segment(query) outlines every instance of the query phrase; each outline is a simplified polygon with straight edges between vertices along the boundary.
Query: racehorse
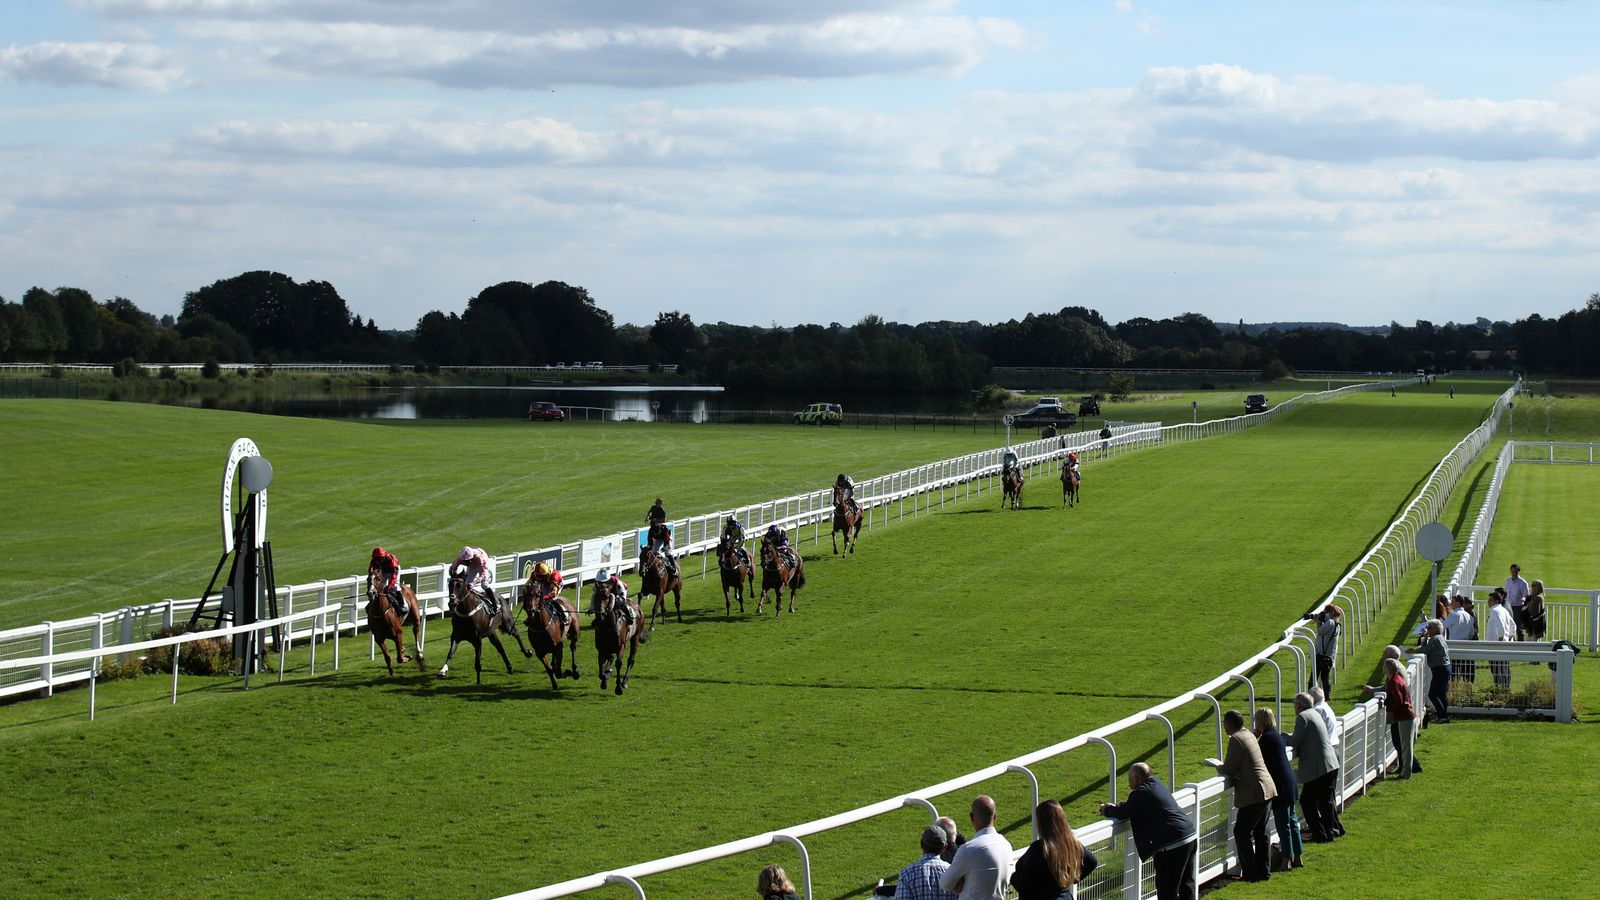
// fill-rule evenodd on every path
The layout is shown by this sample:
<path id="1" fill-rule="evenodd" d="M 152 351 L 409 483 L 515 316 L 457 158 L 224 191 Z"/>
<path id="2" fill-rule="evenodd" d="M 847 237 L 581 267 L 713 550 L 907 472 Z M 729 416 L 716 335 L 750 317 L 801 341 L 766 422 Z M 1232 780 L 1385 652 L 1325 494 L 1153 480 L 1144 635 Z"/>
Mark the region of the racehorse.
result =
<path id="1" fill-rule="evenodd" d="M 769 543 L 764 540 L 761 545 L 762 587 L 758 600 L 756 614 L 761 615 L 767 591 L 773 590 L 775 603 L 775 617 L 782 614 L 782 591 L 786 585 L 789 590 L 789 612 L 794 613 L 794 593 L 805 584 L 803 569 L 803 558 L 791 548 L 785 547 L 785 552 L 780 552 Z"/>
<path id="2" fill-rule="evenodd" d="M 844 489 L 836 485 L 833 489 L 833 502 L 834 508 L 832 530 L 830 537 L 833 542 L 834 554 L 838 554 L 837 534 L 842 531 L 845 536 L 845 551 L 847 555 L 854 550 L 863 521 L 863 514 L 859 507 L 847 501 Z"/>
<path id="3" fill-rule="evenodd" d="M 1020 508 L 1024 480 L 1020 468 L 1013 468 L 1003 474 L 1002 481 L 1003 491 L 1001 508 L 1005 508 L 1008 501 L 1012 509 Z"/>
<path id="4" fill-rule="evenodd" d="M 1079 495 L 1081 478 L 1078 472 L 1074 470 L 1068 465 L 1064 463 L 1061 472 L 1061 478 L 1063 489 L 1063 507 L 1075 506 Z"/>
<path id="5" fill-rule="evenodd" d="M 665 559 L 654 547 L 658 533 L 666 533 L 665 525 L 655 524 L 650 527 L 650 545 L 641 552 L 639 564 L 642 580 L 639 596 L 655 596 L 651 609 L 650 622 L 653 628 L 658 608 L 664 623 L 665 617 L 665 595 L 668 591 L 673 592 L 678 623 L 682 623 L 681 610 L 681 595 L 682 585 L 681 570 L 669 573 Z"/>
<path id="6" fill-rule="evenodd" d="M 416 652 L 415 658 L 420 672 L 424 664 L 422 643 L 420 637 L 421 607 L 410 585 L 400 585 L 404 612 L 394 609 L 389 595 L 380 587 L 382 576 L 375 573 L 369 576 L 367 614 L 369 629 L 378 648 L 383 654 L 389 675 L 393 676 L 393 665 L 385 642 L 391 641 L 395 644 L 398 663 L 402 665 L 409 661 L 405 652 L 403 638 L 404 623 L 411 622 Z"/>
<path id="7" fill-rule="evenodd" d="M 498 634 L 505 631 L 515 638 L 524 656 L 531 658 L 533 654 L 524 643 L 516 625 L 509 602 L 502 602 L 494 616 L 490 616 L 476 592 L 471 589 L 464 577 L 458 575 L 449 579 L 449 611 L 452 618 L 452 631 L 449 651 L 445 663 L 438 674 L 442 677 L 448 674 L 449 668 L 459 644 L 464 641 L 472 642 L 475 650 L 475 667 L 477 683 L 481 684 L 481 668 L 482 640 L 486 637 L 500 654 L 507 667 L 508 673 L 515 673 Z"/>
<path id="8" fill-rule="evenodd" d="M 590 606 L 596 615 L 593 623 L 594 641 L 598 656 L 600 685 L 603 691 L 607 686 L 608 678 L 614 667 L 616 679 L 615 692 L 619 696 L 624 692 L 640 644 L 645 641 L 645 622 L 639 605 L 631 600 L 615 596 L 609 591 L 597 586 Z M 626 669 L 623 664 L 622 649 L 626 646 L 628 650 Z"/>
<path id="9" fill-rule="evenodd" d="M 580 630 L 578 614 L 574 603 L 556 594 L 541 601 L 539 589 L 531 580 L 519 589 L 519 601 L 525 613 L 530 645 L 550 679 L 553 690 L 558 688 L 557 677 L 579 678 L 577 646 Z M 563 637 L 570 643 L 572 667 L 567 673 L 562 671 L 563 653 Z M 558 610 L 551 605 L 557 605 L 567 614 L 564 628 Z M 547 655 L 553 655 L 553 666 L 545 660 Z"/>
<path id="10" fill-rule="evenodd" d="M 746 583 L 748 583 L 748 592 L 754 592 L 753 567 L 743 547 L 729 536 L 724 536 L 718 546 L 718 562 L 725 602 L 725 614 L 731 619 L 732 600 L 738 601 L 742 614 L 744 611 L 744 601 L 746 593 Z M 732 589 L 731 599 L 728 591 Z"/>

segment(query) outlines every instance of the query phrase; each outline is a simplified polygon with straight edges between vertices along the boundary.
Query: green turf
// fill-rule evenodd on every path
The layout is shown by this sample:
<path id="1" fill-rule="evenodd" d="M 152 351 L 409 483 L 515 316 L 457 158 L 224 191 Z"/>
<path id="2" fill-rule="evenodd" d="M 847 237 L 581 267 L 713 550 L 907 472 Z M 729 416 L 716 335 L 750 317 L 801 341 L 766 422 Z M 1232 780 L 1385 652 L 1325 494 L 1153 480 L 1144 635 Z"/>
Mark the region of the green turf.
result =
<path id="1" fill-rule="evenodd" d="M 1520 564 L 1525 580 L 1541 579 L 1547 588 L 1600 589 L 1600 493 L 1600 466 L 1556 465 L 1523 462 L 1510 466 L 1487 549 L 1475 582 L 1484 585 L 1499 585 L 1507 576 L 1510 563 Z M 1552 595 L 1552 601 L 1571 602 L 1580 598 Z"/>
<path id="2" fill-rule="evenodd" d="M 226 454 L 235 437 L 251 437 L 275 467 L 269 522 L 278 582 L 287 585 L 364 572 L 372 545 L 388 546 L 406 566 L 447 562 L 466 543 L 501 554 L 616 532 L 641 522 L 654 496 L 663 496 L 672 515 L 706 512 L 825 487 L 843 470 L 859 479 L 996 445 L 993 435 L 946 429 L 799 429 L 781 426 L 492 422 L 351 422 L 290 418 L 134 404 L 0 400 L 0 508 L 20 512 L 0 520 L 0 627 L 16 627 L 171 598 L 198 597 L 220 554 L 218 495 Z"/>
<path id="3" fill-rule="evenodd" d="M 165 704 L 163 678 L 102 685 L 100 721 L 84 722 L 84 691 L 0 708 L 0 771 L 31 773 L 11 788 L 15 865 L 0 877 L 0 893 L 199 893 L 482 894 L 523 888 L 788 825 L 917 788 L 1076 734 L 1194 686 L 1251 654 L 1327 590 L 1455 441 L 1478 421 L 1494 389 L 1451 400 L 1422 391 L 1360 396 L 1313 408 L 1262 429 L 1086 465 L 1083 508 L 1063 511 L 1052 481 L 1030 483 L 1025 510 L 1000 512 L 993 494 L 867 533 L 858 556 L 836 561 L 807 546 L 810 580 L 794 617 L 724 620 L 710 585 L 690 584 L 688 623 L 663 628 L 642 653 L 630 692 L 621 699 L 597 691 L 588 635 L 579 648 L 586 679 L 551 695 L 519 657 L 515 676 L 490 665 L 482 690 L 466 685 L 470 649 L 447 683 L 412 673 L 389 682 L 348 643 L 342 673 L 241 693 L 230 680 L 189 679 L 177 710 Z M 820 897 L 846 897 L 910 859 L 919 816 L 906 812 L 811 842 Z M 791 852 L 775 850 L 648 881 L 653 898 L 747 894 L 752 873 L 768 860 L 793 863 Z M 1104 752 L 1091 747 L 1039 767 L 1047 794 L 1066 798 L 1073 819 L 1088 821 L 1104 789 Z M 697 437 L 722 455 L 793 448 L 793 431 L 684 432 L 673 458 L 700 459 Z M 1199 759 L 1215 752 L 1209 707 L 1199 702 L 1182 710 L 1179 781 L 1203 775 Z M 647 483 L 700 499 L 705 468 L 661 466 L 622 501 L 594 497 L 630 519 Z M 978 789 L 995 794 L 1015 840 L 1026 827 L 1026 792 L 1018 775 L 942 800 L 956 810 Z M 523 467 L 541 493 L 580 492 L 593 482 L 558 455 Z M 326 449 L 339 428 L 307 435 L 354 473 L 382 454 L 371 443 Z M 1150 725 L 1116 739 L 1122 766 L 1159 746 L 1160 728 Z M 498 429 L 455 427 L 455 446 L 471 448 Z M 403 441 L 426 429 L 367 427 L 356 433 Z M 585 435 L 597 445 L 627 432 L 595 429 Z M 217 434 L 235 434 L 238 420 L 212 425 L 194 414 Z M 428 645 L 434 666 L 444 651 L 436 630 Z M 227 867 L 194 865 L 227 850 Z M 303 465 L 286 435 L 284 457 Z"/>

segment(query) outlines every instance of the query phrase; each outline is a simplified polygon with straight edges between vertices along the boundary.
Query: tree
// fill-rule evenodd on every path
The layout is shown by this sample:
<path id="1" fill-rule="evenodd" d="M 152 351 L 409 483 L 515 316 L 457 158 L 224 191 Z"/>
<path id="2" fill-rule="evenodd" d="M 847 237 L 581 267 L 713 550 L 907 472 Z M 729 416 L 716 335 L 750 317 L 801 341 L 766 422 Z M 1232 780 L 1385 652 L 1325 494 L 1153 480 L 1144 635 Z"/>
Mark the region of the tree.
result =
<path id="1" fill-rule="evenodd" d="M 503 282 L 485 289 L 469 301 L 460 321 L 474 353 L 484 355 L 482 361 L 503 361 L 515 364 L 544 364 L 558 360 L 603 360 L 612 346 L 614 320 L 610 313 L 598 307 L 585 289 L 552 280 L 535 286 L 522 282 Z"/>
<path id="2" fill-rule="evenodd" d="M 657 349 L 660 361 L 682 363 L 691 352 L 699 350 L 705 343 L 705 339 L 688 314 L 677 311 L 659 313 L 649 332 L 649 343 Z"/>
<path id="3" fill-rule="evenodd" d="M 1134 377 L 1125 372 L 1114 372 L 1110 377 L 1110 389 L 1111 399 L 1120 401 L 1128 399 L 1134 388 Z"/>
<path id="4" fill-rule="evenodd" d="M 254 352 L 270 352 L 285 358 L 312 358 L 324 354 L 331 348 L 359 342 L 363 336 L 345 302 L 329 282 L 309 281 L 301 285 L 280 272 L 254 271 L 216 282 L 186 295 L 178 322 L 208 314 L 243 336 Z"/>

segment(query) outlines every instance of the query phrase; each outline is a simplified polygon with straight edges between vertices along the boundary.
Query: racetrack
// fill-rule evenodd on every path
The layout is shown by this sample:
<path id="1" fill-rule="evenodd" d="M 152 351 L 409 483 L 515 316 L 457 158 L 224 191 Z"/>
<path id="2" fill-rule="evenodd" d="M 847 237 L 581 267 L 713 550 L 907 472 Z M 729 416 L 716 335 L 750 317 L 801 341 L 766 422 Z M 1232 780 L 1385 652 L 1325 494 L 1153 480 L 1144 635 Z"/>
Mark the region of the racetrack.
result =
<path id="1" fill-rule="evenodd" d="M 1283 623 L 1314 602 L 1384 526 L 1445 451 L 1478 421 L 1500 383 L 1468 395 L 1459 383 L 1455 401 L 1426 390 L 1359 396 L 1312 408 L 1266 428 L 1085 465 L 1084 507 L 1063 511 L 1055 481 L 1031 481 L 1024 510 L 1000 512 L 996 493 L 865 534 L 857 557 L 835 561 L 806 546 L 809 582 L 794 618 L 723 621 L 715 585 L 691 583 L 689 622 L 657 631 L 623 699 L 597 691 L 589 636 L 582 641 L 583 682 L 551 695 L 519 657 L 517 675 L 486 672 L 483 689 L 411 673 L 390 682 L 362 658 L 337 674 L 240 694 L 231 682 L 188 692 L 175 710 L 157 698 L 164 685 L 140 681 L 102 686 L 100 722 L 86 723 L 72 695 L 0 709 L 0 766 L 37 775 L 13 787 L 14 867 L 0 878 L 0 892 L 190 892 L 469 895 L 509 891 L 790 824 L 926 785 L 1114 719 L 1201 682 L 1267 643 Z M 812 844 L 820 897 L 846 896 L 911 859 L 919 815 L 908 811 Z M 648 882 L 652 896 L 743 896 L 763 859 L 740 858 Z M 1041 767 L 1047 794 L 1066 798 L 1073 820 L 1087 820 L 1098 795 L 1083 793 L 1105 770 L 1104 756 L 1081 755 Z M 1019 778 L 992 787 L 1015 841 L 1026 831 L 1025 792 Z M 1210 713 L 1181 742 L 1180 780 L 1211 752 Z M 1119 742 L 1124 765 L 1156 744 L 1155 729 Z M 702 496 L 663 465 L 653 482 Z M 558 487 L 573 475 L 529 466 L 540 483 Z"/>

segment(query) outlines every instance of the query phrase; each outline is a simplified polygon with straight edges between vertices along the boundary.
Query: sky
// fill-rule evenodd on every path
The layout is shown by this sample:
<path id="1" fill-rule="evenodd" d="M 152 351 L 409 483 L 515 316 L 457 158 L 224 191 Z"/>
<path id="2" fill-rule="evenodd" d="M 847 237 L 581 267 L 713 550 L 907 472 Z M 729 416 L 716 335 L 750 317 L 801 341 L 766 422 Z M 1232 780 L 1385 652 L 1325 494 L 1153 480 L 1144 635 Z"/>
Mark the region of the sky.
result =
<path id="1" fill-rule="evenodd" d="M 620 322 L 650 324 L 662 310 L 740 324 L 852 323 L 869 313 L 907 323 L 944 319 L 993 323 L 1071 305 L 1096 308 L 1111 321 L 1201 312 L 1221 322 L 1324 321 L 1371 324 L 1515 319 L 1577 308 L 1600 284 L 1600 7 L 1576 0 L 1422 3 L 1147 2 L 1139 0 L 7 0 L 0 8 L 0 297 L 16 302 L 29 287 L 81 286 L 101 299 L 124 295 L 149 312 L 177 314 L 187 291 L 257 268 L 333 283 L 354 312 L 401 330 L 432 309 L 458 313 L 480 289 L 506 280 L 579 284 Z"/>

